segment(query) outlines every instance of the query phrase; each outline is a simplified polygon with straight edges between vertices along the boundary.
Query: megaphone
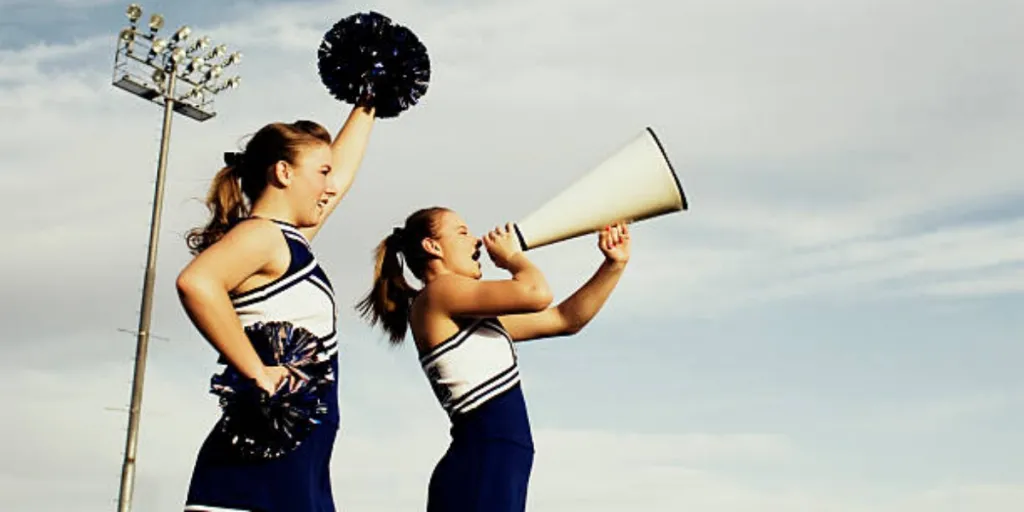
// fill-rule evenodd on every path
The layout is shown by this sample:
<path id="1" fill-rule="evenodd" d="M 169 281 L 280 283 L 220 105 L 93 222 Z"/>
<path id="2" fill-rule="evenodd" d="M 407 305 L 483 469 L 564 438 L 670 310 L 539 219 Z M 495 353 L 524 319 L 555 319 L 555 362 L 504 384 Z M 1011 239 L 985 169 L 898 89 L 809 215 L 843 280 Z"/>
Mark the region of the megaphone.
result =
<path id="1" fill-rule="evenodd" d="M 568 187 L 513 225 L 523 251 L 566 240 L 594 232 L 609 224 L 619 221 L 635 222 L 689 209 L 688 203 L 680 181 L 653 129 L 647 126 L 642 133 Z"/>

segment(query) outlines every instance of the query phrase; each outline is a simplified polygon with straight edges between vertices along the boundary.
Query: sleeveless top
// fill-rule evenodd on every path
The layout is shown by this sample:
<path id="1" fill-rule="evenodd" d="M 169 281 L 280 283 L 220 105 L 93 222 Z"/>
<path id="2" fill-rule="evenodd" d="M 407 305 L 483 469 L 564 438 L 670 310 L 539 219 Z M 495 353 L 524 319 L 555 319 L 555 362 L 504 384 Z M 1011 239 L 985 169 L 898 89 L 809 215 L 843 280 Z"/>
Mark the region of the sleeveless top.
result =
<path id="1" fill-rule="evenodd" d="M 441 405 L 452 419 L 481 407 L 490 400 L 515 387 L 520 383 L 517 353 L 512 338 L 496 318 L 482 318 L 474 320 L 455 334 L 420 357 L 420 363 L 435 394 Z"/>
<path id="2" fill-rule="evenodd" d="M 307 330 L 320 338 L 326 346 L 336 375 L 338 371 L 337 308 L 332 284 L 314 256 L 308 240 L 295 226 L 275 219 L 268 219 L 278 225 L 288 245 L 291 261 L 285 273 L 275 280 L 240 294 L 230 294 L 232 304 L 241 321 L 243 328 L 259 322 L 284 321 Z M 325 420 L 337 424 L 339 420 L 336 400 L 329 400 L 329 411 Z"/>

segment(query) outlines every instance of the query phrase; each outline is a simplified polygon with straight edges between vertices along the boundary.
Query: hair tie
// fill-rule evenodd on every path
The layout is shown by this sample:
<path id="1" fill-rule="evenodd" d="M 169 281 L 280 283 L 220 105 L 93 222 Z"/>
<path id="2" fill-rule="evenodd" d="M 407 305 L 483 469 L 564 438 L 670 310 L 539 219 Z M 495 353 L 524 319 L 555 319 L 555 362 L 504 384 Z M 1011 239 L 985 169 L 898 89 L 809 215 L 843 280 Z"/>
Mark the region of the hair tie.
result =
<path id="1" fill-rule="evenodd" d="M 404 229 L 401 227 L 395 227 L 392 232 L 388 239 L 388 243 L 393 249 L 397 250 L 401 250 L 404 244 Z"/>
<path id="2" fill-rule="evenodd" d="M 224 152 L 224 161 L 226 165 L 231 166 L 240 166 L 242 162 L 243 158 L 243 153 L 239 152 Z"/>

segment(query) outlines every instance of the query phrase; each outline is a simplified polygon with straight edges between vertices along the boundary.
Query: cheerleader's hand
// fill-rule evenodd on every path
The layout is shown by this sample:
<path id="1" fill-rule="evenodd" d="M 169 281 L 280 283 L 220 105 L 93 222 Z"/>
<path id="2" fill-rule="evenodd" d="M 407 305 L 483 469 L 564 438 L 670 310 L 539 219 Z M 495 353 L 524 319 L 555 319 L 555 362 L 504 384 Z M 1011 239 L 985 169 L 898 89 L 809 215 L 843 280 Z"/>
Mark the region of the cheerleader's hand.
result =
<path id="1" fill-rule="evenodd" d="M 512 223 L 506 223 L 505 227 L 497 227 L 482 237 L 482 242 L 492 261 L 497 267 L 514 272 L 512 260 L 522 253 L 518 239 L 515 234 L 515 229 Z"/>
<path id="2" fill-rule="evenodd" d="M 257 381 L 257 385 L 271 396 L 275 395 L 283 385 L 287 383 L 291 374 L 288 368 L 281 366 L 269 366 L 264 368 L 264 374 Z"/>
<path id="3" fill-rule="evenodd" d="M 604 255 L 609 262 L 624 264 L 628 261 L 630 254 L 630 236 L 627 224 L 623 222 L 619 222 L 615 224 L 607 226 L 600 232 L 598 245 Z"/>

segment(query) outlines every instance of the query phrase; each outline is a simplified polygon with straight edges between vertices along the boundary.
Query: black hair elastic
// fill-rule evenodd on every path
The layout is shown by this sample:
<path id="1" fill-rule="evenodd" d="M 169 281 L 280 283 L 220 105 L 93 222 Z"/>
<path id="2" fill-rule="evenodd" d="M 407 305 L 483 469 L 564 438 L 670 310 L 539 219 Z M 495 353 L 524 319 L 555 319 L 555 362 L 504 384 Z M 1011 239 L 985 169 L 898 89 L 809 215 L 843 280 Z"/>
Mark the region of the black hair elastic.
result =
<path id="1" fill-rule="evenodd" d="M 224 161 L 226 165 L 233 166 L 239 166 L 242 161 L 243 153 L 237 152 L 224 152 Z"/>

